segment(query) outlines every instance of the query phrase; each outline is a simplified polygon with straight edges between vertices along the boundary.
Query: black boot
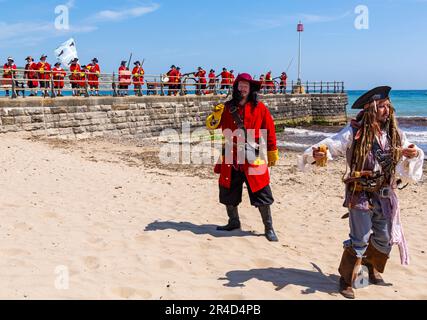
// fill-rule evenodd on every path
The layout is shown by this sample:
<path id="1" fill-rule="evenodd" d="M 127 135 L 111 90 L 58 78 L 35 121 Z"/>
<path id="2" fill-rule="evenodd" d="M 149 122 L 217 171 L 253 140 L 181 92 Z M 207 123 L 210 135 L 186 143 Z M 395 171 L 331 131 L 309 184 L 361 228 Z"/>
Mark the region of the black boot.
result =
<path id="1" fill-rule="evenodd" d="M 229 217 L 228 224 L 224 226 L 219 226 L 218 225 L 217 230 L 222 231 L 230 231 L 241 228 L 241 226 L 238 213 L 238 207 L 232 206 L 227 205 L 226 207 L 228 216 Z"/>
<path id="2" fill-rule="evenodd" d="M 265 228 L 265 235 L 268 240 L 273 242 L 277 242 L 279 240 L 278 239 L 273 229 L 272 222 L 272 218 L 271 213 L 270 206 L 262 206 L 258 208 L 261 214 L 262 218 Z"/>

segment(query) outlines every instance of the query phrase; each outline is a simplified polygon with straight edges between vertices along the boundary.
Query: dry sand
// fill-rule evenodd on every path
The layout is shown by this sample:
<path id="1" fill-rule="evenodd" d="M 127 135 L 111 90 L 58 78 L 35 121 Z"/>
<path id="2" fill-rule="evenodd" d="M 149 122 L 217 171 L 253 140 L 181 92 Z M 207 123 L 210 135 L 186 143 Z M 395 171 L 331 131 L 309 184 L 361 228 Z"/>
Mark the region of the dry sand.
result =
<path id="1" fill-rule="evenodd" d="M 225 210 L 218 202 L 217 176 L 212 173 L 212 166 L 162 166 L 156 156 L 157 146 L 102 140 L 71 142 L 31 140 L 16 134 L 1 135 L 0 156 L 0 206 L 1 210 L 0 233 L 0 299 L 315 299 L 343 299 L 337 292 L 338 266 L 342 251 L 342 242 L 348 235 L 348 220 L 342 220 L 343 185 L 340 181 L 345 163 L 341 160 L 309 173 L 296 172 L 296 153 L 286 152 L 279 166 L 272 171 L 272 188 L 276 201 L 273 207 L 274 225 L 280 241 L 271 244 L 263 237 L 263 226 L 258 211 L 250 206 L 246 191 L 240 210 L 243 230 L 230 233 L 216 232 L 215 226 L 226 222 Z M 359 299 L 427 299 L 427 281 L 426 184 L 420 183 L 399 192 L 403 221 L 411 255 L 411 266 L 401 266 L 397 246 L 393 251 L 384 276 L 394 286 L 384 287 L 369 286 L 356 292 Z M 65 274 L 61 270 L 69 270 L 69 288 L 62 286 Z"/>

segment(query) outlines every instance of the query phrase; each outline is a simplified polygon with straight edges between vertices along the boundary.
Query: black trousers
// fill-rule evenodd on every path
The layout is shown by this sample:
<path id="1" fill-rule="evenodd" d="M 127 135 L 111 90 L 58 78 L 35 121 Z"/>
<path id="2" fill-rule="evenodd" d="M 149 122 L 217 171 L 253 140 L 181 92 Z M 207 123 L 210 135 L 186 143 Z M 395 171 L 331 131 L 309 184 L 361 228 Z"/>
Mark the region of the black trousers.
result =
<path id="1" fill-rule="evenodd" d="M 257 207 L 269 205 L 273 204 L 274 200 L 270 186 L 268 185 L 262 189 L 254 193 L 251 190 L 248 182 L 244 173 L 245 172 L 238 171 L 233 168 L 232 171 L 231 185 L 230 189 L 226 188 L 222 186 L 219 186 L 219 199 L 221 204 L 227 205 L 238 206 L 242 201 L 243 183 L 246 183 L 249 195 L 250 201 L 252 206 Z"/>

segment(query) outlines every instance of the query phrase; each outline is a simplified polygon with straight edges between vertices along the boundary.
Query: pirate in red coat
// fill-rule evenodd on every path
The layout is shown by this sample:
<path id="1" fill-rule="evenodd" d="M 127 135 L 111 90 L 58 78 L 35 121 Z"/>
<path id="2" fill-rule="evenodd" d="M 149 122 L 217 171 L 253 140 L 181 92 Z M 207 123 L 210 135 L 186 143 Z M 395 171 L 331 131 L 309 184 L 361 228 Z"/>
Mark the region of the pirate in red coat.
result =
<path id="1" fill-rule="evenodd" d="M 217 228 L 219 230 L 229 231 L 241 228 L 238 212 L 238 206 L 242 200 L 243 182 L 247 185 L 251 204 L 259 209 L 265 228 L 265 236 L 270 241 L 279 241 L 273 229 L 270 206 L 274 201 L 270 185 L 269 167 L 274 166 L 279 157 L 276 141 L 275 125 L 269 110 L 262 102 L 258 101 L 257 94 L 261 86 L 260 82 L 253 80 L 249 74 L 243 73 L 238 76 L 233 87 L 233 98 L 224 105 L 215 106 L 213 113 L 206 119 L 207 129 L 214 130 L 221 127 L 225 140 L 221 160 L 215 167 L 215 172 L 220 174 L 219 183 L 219 201 L 226 206 L 228 217 L 228 224 Z"/>
<path id="2" fill-rule="evenodd" d="M 94 95 L 99 96 L 99 88 L 100 68 L 98 62 L 99 62 L 97 58 L 93 58 L 91 62 L 91 63 L 86 66 L 88 82 L 88 84 L 90 88 L 91 94 Z"/>
<path id="3" fill-rule="evenodd" d="M 57 96 L 63 96 L 62 93 L 62 88 L 63 90 L 65 84 L 64 79 L 66 75 L 66 71 L 61 67 L 61 62 L 56 62 L 52 71 L 52 73 L 54 88 L 56 91 Z"/>
<path id="4" fill-rule="evenodd" d="M 27 80 L 27 85 L 30 90 L 30 96 L 36 96 L 37 94 L 38 80 L 37 69 L 37 65 L 34 61 L 34 59 L 30 56 L 29 56 L 25 59 L 27 63 L 26 63 L 24 74 L 24 79 Z"/>
<path id="5" fill-rule="evenodd" d="M 195 74 L 194 72 L 194 76 L 199 78 L 197 84 L 196 94 L 199 95 L 205 94 L 205 90 L 207 85 L 206 75 L 206 71 L 201 67 L 198 67 L 198 70 Z"/>
<path id="6" fill-rule="evenodd" d="M 140 61 L 136 61 L 134 64 L 135 66 L 132 71 L 133 81 L 134 85 L 134 89 L 135 95 L 142 96 L 142 87 L 144 84 L 144 76 L 145 72 L 142 66 Z"/>
<path id="7" fill-rule="evenodd" d="M 44 97 L 48 96 L 48 90 L 50 86 L 51 72 L 51 65 L 46 61 L 47 55 L 43 54 L 40 59 L 40 62 L 37 64 L 38 76 L 40 87 L 43 92 Z"/>
<path id="8" fill-rule="evenodd" d="M 14 63 L 14 59 L 11 57 L 9 57 L 3 67 L 3 76 L 2 85 L 12 86 L 12 77 L 15 78 L 16 76 L 16 71 L 13 71 L 17 69 L 16 65 Z M 9 96 L 9 90 L 6 90 L 5 94 L 7 95 L 5 96 Z"/>

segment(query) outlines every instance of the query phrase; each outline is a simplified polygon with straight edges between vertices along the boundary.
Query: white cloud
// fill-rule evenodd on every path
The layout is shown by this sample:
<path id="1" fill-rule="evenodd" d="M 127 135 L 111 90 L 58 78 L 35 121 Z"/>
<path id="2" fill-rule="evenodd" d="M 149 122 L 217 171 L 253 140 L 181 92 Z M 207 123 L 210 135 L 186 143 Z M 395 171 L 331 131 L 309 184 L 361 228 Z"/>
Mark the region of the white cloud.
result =
<path id="1" fill-rule="evenodd" d="M 340 20 L 345 18 L 352 14 L 348 11 L 340 15 L 332 16 L 327 16 L 308 14 L 300 14 L 299 17 L 299 21 L 300 20 L 304 23 L 319 23 L 330 22 Z"/>
<path id="2" fill-rule="evenodd" d="M 0 22 L 0 47 L 21 46 L 35 46 L 44 40 L 56 37 L 72 35 L 79 33 L 87 33 L 92 32 L 98 29 L 96 22 L 111 21 L 121 21 L 130 18 L 139 17 L 157 10 L 160 6 L 156 3 L 148 6 L 141 6 L 117 11 L 109 10 L 104 10 L 97 13 L 70 26 L 69 30 L 57 30 L 53 22 L 39 21 L 31 21 L 10 23 Z M 72 9 L 75 6 L 76 0 L 68 0 L 65 5 Z M 6 0 L 0 0 L 1 3 Z"/>
<path id="3" fill-rule="evenodd" d="M 153 4 L 149 6 L 143 6 L 135 7 L 130 9 L 118 10 L 115 11 L 111 10 L 104 10 L 97 13 L 93 18 L 98 21 L 119 21 L 131 18 L 139 17 L 157 10 L 161 7 L 157 4 Z"/>
<path id="4" fill-rule="evenodd" d="M 0 35 L 1 47 L 9 47 L 13 45 L 29 46 L 33 46 L 47 39 L 71 34 L 92 32 L 98 28 L 94 26 L 70 26 L 70 30 L 57 30 L 54 25 L 54 23 L 42 22 L 26 22 L 8 23 L 0 22 Z"/>
<path id="5" fill-rule="evenodd" d="M 75 0 L 69 0 L 65 5 L 69 8 L 74 8 L 75 4 Z"/>
<path id="6" fill-rule="evenodd" d="M 238 28 L 230 30 L 233 34 L 237 35 L 246 33 L 255 32 L 279 28 L 285 25 L 296 24 L 300 20 L 305 24 L 322 23 L 331 22 L 343 19 L 351 15 L 350 10 L 342 14 L 333 16 L 331 16 L 310 14 L 306 13 L 302 13 L 294 15 L 289 15 L 273 16 L 260 18 L 250 19 L 249 22 L 245 19 L 240 19 L 246 23 L 251 27 L 242 28 Z"/>

